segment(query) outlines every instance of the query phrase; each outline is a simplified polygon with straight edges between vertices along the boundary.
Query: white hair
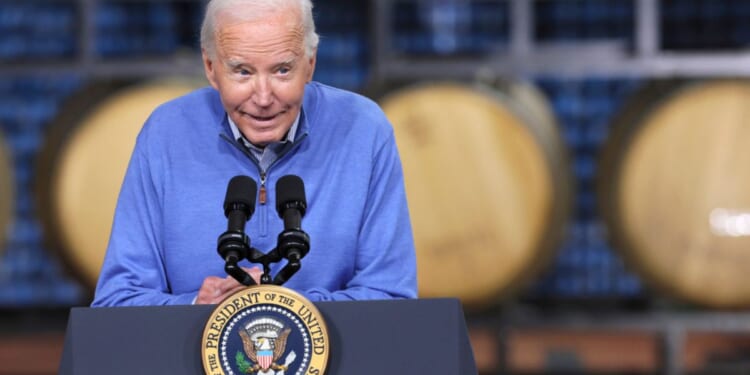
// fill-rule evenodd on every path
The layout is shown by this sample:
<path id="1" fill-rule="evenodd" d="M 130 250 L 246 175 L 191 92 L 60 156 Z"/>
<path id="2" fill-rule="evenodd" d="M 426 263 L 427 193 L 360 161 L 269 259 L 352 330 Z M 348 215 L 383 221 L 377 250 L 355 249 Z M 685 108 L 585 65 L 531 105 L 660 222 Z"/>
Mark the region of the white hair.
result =
<path id="1" fill-rule="evenodd" d="M 244 21 L 252 21 L 263 17 L 285 6 L 297 6 L 300 10 L 302 25 L 304 33 L 304 43 L 306 56 L 310 57 L 314 54 L 319 42 L 319 37 L 316 32 L 312 11 L 313 5 L 311 0 L 210 0 L 207 6 L 201 30 L 200 40 L 202 49 L 204 49 L 210 58 L 216 58 L 216 48 L 215 41 L 218 15 L 224 11 L 231 10 L 231 15 L 234 19 Z"/>

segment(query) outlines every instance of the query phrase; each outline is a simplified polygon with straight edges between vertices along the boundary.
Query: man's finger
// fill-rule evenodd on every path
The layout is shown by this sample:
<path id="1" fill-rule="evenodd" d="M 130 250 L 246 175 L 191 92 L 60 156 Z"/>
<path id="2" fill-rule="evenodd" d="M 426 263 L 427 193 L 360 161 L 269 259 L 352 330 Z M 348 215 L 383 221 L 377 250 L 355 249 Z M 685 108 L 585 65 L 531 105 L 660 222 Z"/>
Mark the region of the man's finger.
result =
<path id="1" fill-rule="evenodd" d="M 263 273 L 261 269 L 258 267 L 254 267 L 248 270 L 249 274 L 257 284 L 260 284 L 260 280 Z"/>
<path id="2" fill-rule="evenodd" d="M 220 286 L 224 282 L 222 278 L 214 276 L 210 276 L 205 278 L 198 292 L 195 303 L 200 304 L 212 303 L 211 301 L 218 296 L 222 294 Z"/>
<path id="3" fill-rule="evenodd" d="M 261 284 L 260 280 L 263 273 L 263 272 L 260 267 L 255 266 L 253 267 L 243 267 L 243 270 L 249 274 L 256 283 L 257 284 Z"/>
<path id="4" fill-rule="evenodd" d="M 212 303 L 216 304 L 221 302 L 228 297 L 233 294 L 237 292 L 246 288 L 245 286 L 241 284 L 237 286 L 226 291 L 226 293 L 222 294 L 223 295 L 217 297 Z"/>

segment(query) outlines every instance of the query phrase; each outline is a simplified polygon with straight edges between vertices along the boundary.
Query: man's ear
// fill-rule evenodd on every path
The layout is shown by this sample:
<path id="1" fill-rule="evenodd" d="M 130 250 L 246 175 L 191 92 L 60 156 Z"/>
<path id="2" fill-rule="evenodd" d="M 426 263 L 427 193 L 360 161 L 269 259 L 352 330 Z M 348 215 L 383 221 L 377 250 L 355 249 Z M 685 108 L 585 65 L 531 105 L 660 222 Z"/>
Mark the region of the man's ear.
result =
<path id="1" fill-rule="evenodd" d="M 202 58 L 206 77 L 211 85 L 213 87 L 218 90 L 216 75 L 216 71 L 215 69 L 214 62 L 208 54 L 205 49 L 202 49 Z"/>

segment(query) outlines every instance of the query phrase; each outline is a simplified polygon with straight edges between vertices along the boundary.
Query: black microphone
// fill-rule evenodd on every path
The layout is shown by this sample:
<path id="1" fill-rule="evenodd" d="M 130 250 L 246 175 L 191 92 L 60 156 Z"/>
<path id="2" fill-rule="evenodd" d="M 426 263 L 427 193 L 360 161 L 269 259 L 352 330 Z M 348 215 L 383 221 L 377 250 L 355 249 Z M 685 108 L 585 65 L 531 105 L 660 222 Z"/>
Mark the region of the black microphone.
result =
<path id="1" fill-rule="evenodd" d="M 249 248 L 249 240 L 244 232 L 245 224 L 253 214 L 255 209 L 255 199 L 257 191 L 257 185 L 255 181 L 247 176 L 240 175 L 232 178 L 229 182 L 223 207 L 225 215 L 228 220 L 228 230 L 218 238 L 218 252 L 226 262 L 230 262 L 235 263 L 247 257 L 247 252 Z"/>
<path id="2" fill-rule="evenodd" d="M 301 219 L 305 214 L 307 207 L 303 182 L 300 177 L 293 175 L 286 175 L 278 180 L 276 186 L 276 208 L 279 215 L 284 221 L 284 230 L 279 234 L 278 241 L 278 250 L 280 255 L 292 262 L 297 262 L 306 255 L 309 250 L 309 236 L 301 230 Z"/>

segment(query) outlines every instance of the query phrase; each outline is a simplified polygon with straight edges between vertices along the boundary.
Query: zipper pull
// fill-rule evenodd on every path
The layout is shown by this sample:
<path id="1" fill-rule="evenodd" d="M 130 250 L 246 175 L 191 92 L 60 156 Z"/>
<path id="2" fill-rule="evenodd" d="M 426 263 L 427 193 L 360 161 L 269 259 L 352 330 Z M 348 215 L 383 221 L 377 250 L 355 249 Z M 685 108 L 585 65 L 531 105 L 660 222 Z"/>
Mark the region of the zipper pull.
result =
<path id="1" fill-rule="evenodd" d="M 266 174 L 267 173 L 263 172 L 260 177 L 261 179 L 261 184 L 259 192 L 259 203 L 263 205 L 265 205 L 267 201 L 267 193 L 265 184 L 266 180 Z"/>

